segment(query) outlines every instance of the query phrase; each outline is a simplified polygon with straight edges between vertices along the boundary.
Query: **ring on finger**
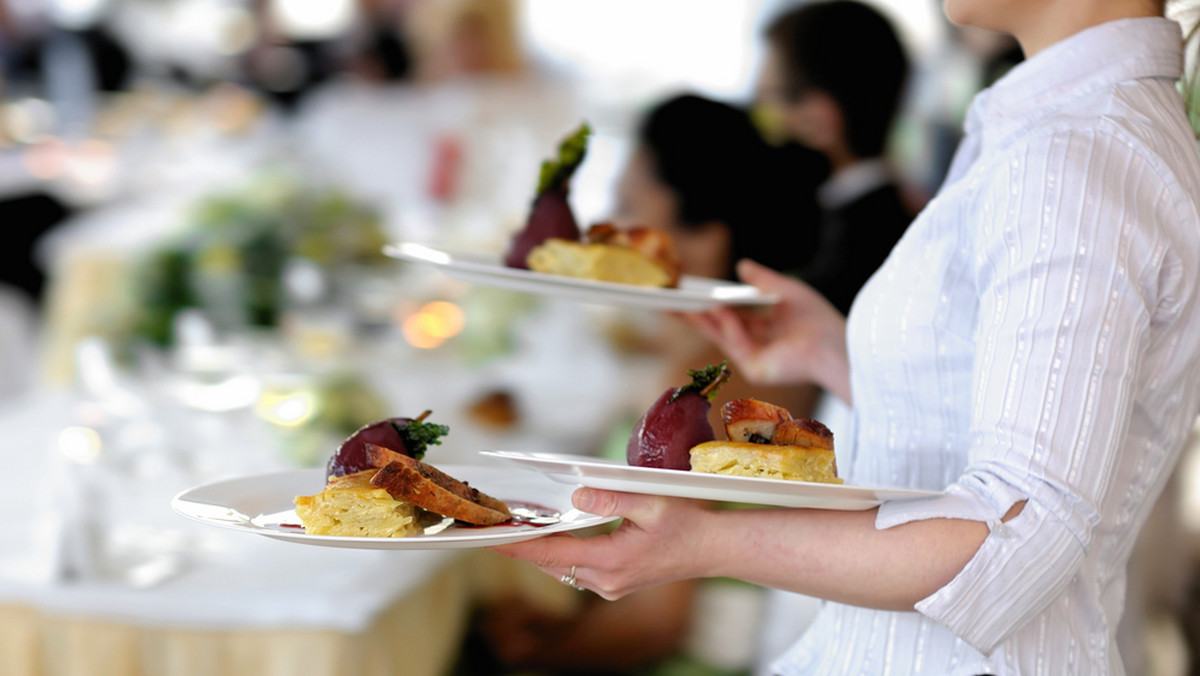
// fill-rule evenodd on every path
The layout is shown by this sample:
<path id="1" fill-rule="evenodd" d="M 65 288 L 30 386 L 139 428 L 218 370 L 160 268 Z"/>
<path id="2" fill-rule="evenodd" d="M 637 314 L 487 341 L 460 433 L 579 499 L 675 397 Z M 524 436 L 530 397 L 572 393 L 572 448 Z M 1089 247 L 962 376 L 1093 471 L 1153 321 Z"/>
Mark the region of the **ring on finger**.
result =
<path id="1" fill-rule="evenodd" d="M 576 570 L 577 566 L 572 565 L 569 573 L 560 577 L 561 582 L 577 590 L 583 590 L 583 588 L 576 583 Z"/>

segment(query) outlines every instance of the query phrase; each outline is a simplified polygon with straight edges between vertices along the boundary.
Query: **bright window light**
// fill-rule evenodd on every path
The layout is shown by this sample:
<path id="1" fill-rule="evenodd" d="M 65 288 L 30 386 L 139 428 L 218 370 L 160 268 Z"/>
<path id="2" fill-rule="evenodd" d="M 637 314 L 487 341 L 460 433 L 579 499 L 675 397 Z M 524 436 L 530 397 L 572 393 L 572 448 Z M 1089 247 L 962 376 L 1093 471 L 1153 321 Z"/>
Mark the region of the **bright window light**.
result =
<path id="1" fill-rule="evenodd" d="M 273 0 L 271 7 L 272 16 L 277 22 L 282 32 L 293 39 L 316 40 L 331 38 L 346 33 L 351 27 L 355 17 L 356 5 L 354 0 Z"/>

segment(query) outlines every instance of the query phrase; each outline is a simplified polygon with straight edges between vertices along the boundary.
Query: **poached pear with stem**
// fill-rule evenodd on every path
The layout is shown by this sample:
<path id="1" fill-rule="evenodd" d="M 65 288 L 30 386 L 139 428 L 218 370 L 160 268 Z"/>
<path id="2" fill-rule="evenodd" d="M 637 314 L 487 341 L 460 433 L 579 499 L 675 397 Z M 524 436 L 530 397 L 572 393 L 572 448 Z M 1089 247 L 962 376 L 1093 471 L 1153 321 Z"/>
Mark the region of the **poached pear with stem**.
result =
<path id="1" fill-rule="evenodd" d="M 670 388 L 663 392 L 636 424 L 627 445 L 627 462 L 634 466 L 690 471 L 690 449 L 698 444 L 716 439 L 708 417 L 712 400 L 719 389 L 732 375 L 727 361 L 700 369 L 687 370 L 692 381 L 678 388 Z"/>

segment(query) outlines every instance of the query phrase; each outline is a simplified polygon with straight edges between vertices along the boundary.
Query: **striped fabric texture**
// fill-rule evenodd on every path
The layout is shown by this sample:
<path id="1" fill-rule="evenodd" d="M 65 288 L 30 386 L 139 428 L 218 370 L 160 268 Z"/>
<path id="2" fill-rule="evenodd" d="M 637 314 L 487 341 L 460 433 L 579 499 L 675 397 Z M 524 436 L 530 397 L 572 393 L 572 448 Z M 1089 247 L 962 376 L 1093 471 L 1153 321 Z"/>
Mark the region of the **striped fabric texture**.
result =
<path id="1" fill-rule="evenodd" d="M 1062 676 L 1124 673 L 1115 638 L 1125 601 L 1127 561 L 1139 530 L 1175 466 L 1200 407 L 1200 156 L 1176 86 L 1182 66 L 1180 28 L 1164 18 L 1120 20 L 1083 31 L 1035 55 L 974 100 L 950 177 L 854 303 L 848 324 L 854 408 L 853 441 L 839 462 L 848 483 L 946 490 L 945 497 L 883 505 L 876 526 L 883 529 L 919 519 L 956 518 L 988 521 L 992 532 L 961 574 L 904 614 L 827 603 L 806 636 L 775 665 L 779 674 L 897 674 Z M 1002 524 L 1000 517 L 1019 500 L 1028 500 L 1020 516 Z"/>

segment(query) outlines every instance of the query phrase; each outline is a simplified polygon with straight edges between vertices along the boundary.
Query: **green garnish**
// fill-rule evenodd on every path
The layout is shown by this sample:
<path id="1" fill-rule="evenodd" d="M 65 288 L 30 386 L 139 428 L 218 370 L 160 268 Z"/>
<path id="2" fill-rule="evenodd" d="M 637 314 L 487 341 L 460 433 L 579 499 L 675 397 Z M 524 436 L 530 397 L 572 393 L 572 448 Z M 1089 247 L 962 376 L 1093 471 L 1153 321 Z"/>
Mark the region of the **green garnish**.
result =
<path id="1" fill-rule="evenodd" d="M 447 425 L 427 423 L 422 420 L 430 413 L 427 411 L 419 417 L 406 423 L 392 422 L 392 426 L 400 436 L 406 451 L 413 458 L 419 460 L 423 458 L 429 445 L 440 445 L 442 436 L 448 434 L 449 429 Z"/>
<path id="2" fill-rule="evenodd" d="M 686 372 L 693 380 L 689 383 L 678 388 L 668 401 L 673 401 L 685 394 L 694 392 L 711 401 L 715 396 L 720 387 L 731 377 L 732 373 L 728 367 L 728 359 L 718 364 L 706 366 L 702 369 L 690 369 Z"/>
<path id="3" fill-rule="evenodd" d="M 591 131 L 586 121 L 580 125 L 577 130 L 563 140 L 559 145 L 557 161 L 553 160 L 545 160 L 541 166 L 537 194 L 539 196 L 553 190 L 564 190 L 567 183 L 585 158 L 589 138 Z"/>

